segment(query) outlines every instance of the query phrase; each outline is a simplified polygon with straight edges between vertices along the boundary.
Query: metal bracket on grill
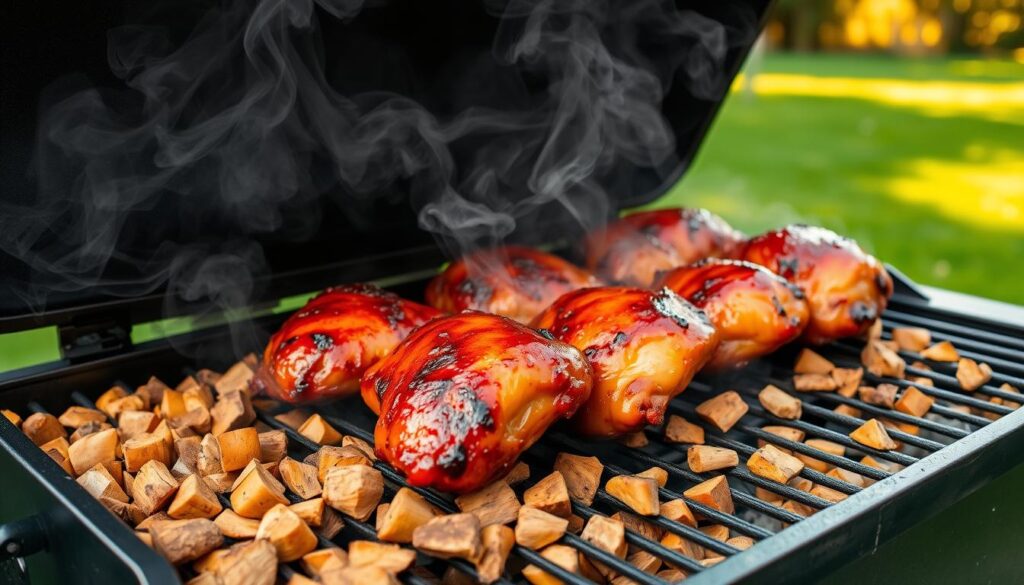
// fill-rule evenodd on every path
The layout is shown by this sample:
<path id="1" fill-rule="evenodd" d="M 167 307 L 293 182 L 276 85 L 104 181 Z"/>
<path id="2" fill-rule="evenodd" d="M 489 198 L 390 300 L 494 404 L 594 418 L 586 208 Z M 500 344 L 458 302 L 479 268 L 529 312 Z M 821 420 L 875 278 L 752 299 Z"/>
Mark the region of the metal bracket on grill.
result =
<path id="1" fill-rule="evenodd" d="M 0 560 L 8 560 L 12 558 L 28 556 L 46 549 L 47 547 L 44 527 L 39 517 L 34 515 L 22 519 L 0 525 Z"/>
<path id="2" fill-rule="evenodd" d="M 74 363 L 89 361 L 96 358 L 126 351 L 132 347 L 130 320 L 106 316 L 102 319 L 83 321 L 77 321 L 59 326 L 58 331 L 61 356 Z"/>

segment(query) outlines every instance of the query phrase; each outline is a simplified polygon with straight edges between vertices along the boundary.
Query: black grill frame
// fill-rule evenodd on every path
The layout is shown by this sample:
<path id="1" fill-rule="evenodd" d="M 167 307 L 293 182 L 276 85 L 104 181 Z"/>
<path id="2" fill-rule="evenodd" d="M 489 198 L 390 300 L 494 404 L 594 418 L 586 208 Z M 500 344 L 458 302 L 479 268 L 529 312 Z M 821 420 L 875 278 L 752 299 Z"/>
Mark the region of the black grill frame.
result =
<path id="1" fill-rule="evenodd" d="M 995 387 L 1004 380 L 1019 386 L 1024 382 L 1024 329 L 935 307 L 904 291 L 896 296 L 884 317 L 887 334 L 893 325 L 921 325 L 930 329 L 937 340 L 950 333 L 965 356 L 1001 360 L 992 382 L 971 396 L 957 389 L 948 367 L 907 373 L 932 376 L 936 387 L 916 385 L 929 395 L 1003 415 L 996 421 L 943 408 L 935 411 L 978 426 L 973 432 L 879 408 L 831 393 L 795 393 L 804 403 L 805 417 L 798 422 L 776 419 L 761 409 L 755 394 L 768 381 L 792 393 L 786 374 L 793 355 L 783 352 L 740 374 L 696 381 L 669 408 L 704 427 L 708 444 L 734 448 L 744 462 L 759 437 L 880 481 L 864 490 L 806 468 L 801 474 L 812 481 L 851 496 L 835 505 L 809 494 L 753 476 L 741 466 L 727 471 L 738 508 L 747 508 L 794 525 L 776 532 L 688 501 L 692 510 L 759 542 L 743 553 L 697 530 L 661 517 L 653 523 L 730 558 L 709 568 L 631 532 L 630 543 L 682 566 L 693 583 L 763 583 L 813 579 L 867 553 L 891 537 L 947 507 L 1024 460 L 1019 446 L 1024 440 L 1024 408 L 1014 411 L 984 401 L 990 397 L 1018 398 Z M 76 526 L 69 529 L 68 519 L 50 518 L 56 530 L 102 536 L 96 563 L 119 565 L 121 572 L 148 583 L 177 583 L 173 569 L 76 485 L 68 481 L 62 470 L 4 419 L 0 423 L 0 471 L 16 474 L 14 489 L 40 488 L 70 513 Z M 117 379 L 140 382 L 155 374 L 170 382 L 189 372 L 167 342 L 155 342 L 136 347 L 134 351 L 81 365 L 46 369 L 0 383 L 0 406 L 20 411 L 49 409 L 57 414 L 71 404 L 87 405 Z M 922 463 L 907 454 L 879 453 L 857 446 L 857 450 L 907 466 L 893 475 L 759 431 L 762 423 L 802 427 L 809 435 L 854 445 L 845 435 L 862 421 L 831 412 L 836 404 L 848 404 L 865 412 L 927 427 L 938 441 L 892 431 L 893 438 L 934 453 Z M 608 473 L 636 472 L 656 464 L 669 471 L 671 480 L 661 491 L 662 501 L 682 496 L 681 491 L 714 474 L 693 474 L 685 465 L 685 446 L 661 446 L 658 431 L 647 431 L 651 445 L 638 451 L 611 442 L 597 449 Z M 693 407 L 713 390 L 736 389 L 752 409 L 726 436 L 692 416 Z M 550 461 L 557 449 L 592 454 L 594 447 L 553 431 L 526 456 L 534 481 L 547 473 L 535 461 Z M 596 548 L 576 536 L 567 534 L 563 542 L 641 583 L 663 583 Z M 804 519 L 735 488 L 740 482 L 760 486 L 821 511 Z M 567 573 L 530 550 L 517 546 L 513 556 L 548 570 L 567 583 L 581 584 L 589 582 Z M 339 431 L 372 440 L 366 428 L 326 407 L 317 409 Z M 821 351 L 840 366 L 856 363 L 860 344 L 840 341 Z M 316 445 L 274 419 L 272 411 L 258 410 L 260 421 L 288 432 L 291 447 L 303 455 Z M 592 508 L 575 503 L 573 512 L 587 519 L 598 507 L 603 514 L 629 509 L 601 490 Z M 181 335 L 174 347 L 224 342 L 226 329 Z M 346 518 L 346 539 L 372 536 L 372 526 Z M 438 507 L 455 510 L 448 495 L 416 489 Z M 377 463 L 392 491 L 405 481 L 386 464 Z M 843 428 L 839 432 L 805 420 L 821 419 Z M 472 564 L 457 561 L 454 568 L 473 575 Z M 268 330 L 281 320 L 281 316 L 264 318 Z M 408 583 L 427 582 L 411 573 L 403 578 Z M 904 381 L 874 379 L 865 372 L 867 383 Z"/>

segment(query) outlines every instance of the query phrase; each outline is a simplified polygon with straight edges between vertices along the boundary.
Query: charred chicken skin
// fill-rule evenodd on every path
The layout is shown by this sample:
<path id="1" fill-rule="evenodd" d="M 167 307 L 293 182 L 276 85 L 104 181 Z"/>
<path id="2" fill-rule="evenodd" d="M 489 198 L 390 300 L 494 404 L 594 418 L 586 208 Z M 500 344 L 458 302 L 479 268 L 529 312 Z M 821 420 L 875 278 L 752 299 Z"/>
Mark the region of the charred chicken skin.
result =
<path id="1" fill-rule="evenodd" d="M 528 323 L 537 314 L 562 294 L 579 288 L 601 284 L 592 274 L 556 256 L 534 249 L 517 246 L 478 251 L 452 263 L 428 285 L 426 296 L 428 304 L 443 311 L 455 313 L 468 309 L 483 311 L 509 317 L 522 323 Z"/>
<path id="2" fill-rule="evenodd" d="M 853 241 L 824 228 L 797 225 L 760 235 L 750 240 L 742 253 L 743 259 L 763 266 L 802 288 L 810 308 L 810 320 L 803 337 L 810 343 L 821 344 L 840 338 L 865 333 L 884 310 L 893 292 L 893 280 L 879 261 L 866 253 Z"/>
<path id="3" fill-rule="evenodd" d="M 365 370 L 387 354 L 416 327 L 440 315 L 436 309 L 408 301 L 372 285 L 361 284 L 336 287 L 324 291 L 291 316 L 271 339 L 266 348 L 256 382 L 273 398 L 292 403 L 305 402 L 354 394 L 359 390 L 360 380 Z"/>
<path id="4" fill-rule="evenodd" d="M 610 282 L 640 286 L 651 286 L 659 273 L 709 257 L 731 257 L 741 246 L 745 237 L 728 225 L 723 219 L 703 209 L 674 208 L 636 213 L 624 217 L 589 236 L 586 242 L 587 267 Z"/>
<path id="5" fill-rule="evenodd" d="M 669 400 L 684 390 L 694 376 L 710 359 L 718 343 L 718 334 L 705 314 L 667 288 L 659 291 L 622 287 L 601 287 L 580 290 L 564 295 L 535 319 L 533 325 L 549 332 L 557 339 L 571 344 L 582 351 L 594 369 L 595 383 L 590 398 L 574 417 L 573 424 L 582 434 L 609 437 L 640 430 L 648 424 L 660 424 Z"/>
<path id="6" fill-rule="evenodd" d="M 708 259 L 690 266 L 677 268 L 663 275 L 659 280 L 660 285 L 671 289 L 704 311 L 721 335 L 721 341 L 707 368 L 714 370 L 743 366 L 751 360 L 770 353 L 799 337 L 809 322 L 809 309 L 802 292 L 799 288 L 763 267 L 746 262 L 730 260 Z"/>
<path id="7" fill-rule="evenodd" d="M 377 454 L 405 474 L 412 485 L 466 493 L 482 487 L 507 471 L 525 449 L 529 448 L 554 421 L 571 417 L 589 396 L 593 380 L 592 369 L 577 348 L 547 338 L 533 330 L 502 316 L 469 311 L 434 320 L 416 330 L 396 349 L 367 372 L 362 382 L 363 399 L 379 416 L 374 435 Z"/>

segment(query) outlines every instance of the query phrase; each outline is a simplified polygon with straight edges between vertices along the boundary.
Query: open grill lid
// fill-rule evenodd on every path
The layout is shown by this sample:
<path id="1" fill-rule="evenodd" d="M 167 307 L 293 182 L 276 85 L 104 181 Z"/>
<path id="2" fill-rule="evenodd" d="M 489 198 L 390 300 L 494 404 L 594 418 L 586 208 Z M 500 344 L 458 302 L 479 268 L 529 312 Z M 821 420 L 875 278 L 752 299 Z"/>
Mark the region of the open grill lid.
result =
<path id="1" fill-rule="evenodd" d="M 511 130 L 488 118 L 488 130 L 450 141 L 451 185 L 457 185 L 498 136 L 525 136 L 523 126 L 560 119 L 531 117 L 561 88 L 543 66 L 547 52 L 566 51 L 560 58 L 586 58 L 596 46 L 636 71 L 651 69 L 660 77 L 664 98 L 653 104 L 676 139 L 655 163 L 625 152 L 590 177 L 609 201 L 595 207 L 584 195 L 575 205 L 602 217 L 656 199 L 686 171 L 765 19 L 769 0 L 702 0 L 626 2 L 419 2 L 404 0 L 365 3 L 330 0 L 278 3 L 243 1 L 160 6 L 17 3 L 1 25 L 4 34 L 0 186 L 0 333 L 44 326 L 130 325 L 160 318 L 249 305 L 316 290 L 334 283 L 434 269 L 446 256 L 434 235 L 419 228 L 418 211 L 437 196 L 415 176 L 380 182 L 356 195 L 339 185 L 332 165 L 361 155 L 322 157 L 302 141 L 317 135 L 326 144 L 339 119 L 316 115 L 331 109 L 380 106 L 383 95 L 403 95 L 428 108 L 454 136 L 452 119 L 477 105 L 506 112 L 518 125 Z M 307 134 L 265 132 L 232 142 L 238 135 L 268 122 L 253 108 L 202 147 L 243 146 L 253 152 L 218 151 L 213 163 L 191 163 L 154 156 L 153 143 L 189 138 L 225 108 L 218 100 L 243 101 L 231 92 L 253 84 L 252 77 L 279 59 L 307 65 L 330 86 L 329 96 L 369 96 L 347 104 L 312 107 L 308 82 L 287 66 L 296 90 L 286 97 L 307 105 L 288 110 L 289 120 Z M 533 242 L 575 239 L 580 226 L 561 203 L 525 205 L 509 238 Z M 550 45 L 514 59 L 495 39 L 505 35 L 517 44 L 537 16 L 535 5 L 545 7 Z M 275 172 L 225 181 L 232 166 L 275 167 L 262 148 L 280 148 L 293 175 L 283 179 Z M 382 164 L 406 166 L 429 146 L 420 140 L 398 155 L 375 159 L 353 172 L 378 173 Z M 577 46 L 572 11 L 600 11 L 593 37 Z M 263 14 L 295 28 L 278 39 L 270 28 L 256 29 L 257 16 L 272 9 L 291 12 Z M 360 130 L 368 134 L 408 111 L 389 101 L 380 118 Z M 653 86 L 611 75 L 612 84 L 635 92 Z M 174 167 L 163 186 L 154 189 L 148 181 Z M 235 47 L 235 55 L 220 55 L 211 40 Z M 222 9 L 219 25 L 210 27 L 209 9 Z M 640 148 L 658 136 L 629 136 Z M 82 120 L 98 117 L 89 133 L 78 129 Z M 111 201 L 103 188 L 122 189 Z M 140 98 L 145 91 L 156 97 L 149 104 Z M 295 191 L 275 202 L 273 193 Z M 174 95 L 189 94 L 176 108 Z M 153 62 L 174 70 L 154 71 Z M 220 165 L 213 173 L 200 165 Z M 497 161 L 511 151 L 498 149 Z M 625 95 L 640 102 L 651 97 Z"/>

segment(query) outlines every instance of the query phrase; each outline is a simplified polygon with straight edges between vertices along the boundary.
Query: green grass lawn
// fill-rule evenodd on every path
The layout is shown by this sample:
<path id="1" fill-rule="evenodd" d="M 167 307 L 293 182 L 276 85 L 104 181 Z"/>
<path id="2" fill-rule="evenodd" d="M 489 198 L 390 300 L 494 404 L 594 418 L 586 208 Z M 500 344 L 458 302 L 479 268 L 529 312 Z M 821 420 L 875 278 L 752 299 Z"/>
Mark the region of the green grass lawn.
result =
<path id="1" fill-rule="evenodd" d="M 707 206 L 750 234 L 798 220 L 823 225 L 854 238 L 917 281 L 1024 305 L 1024 172 L 1024 95 L 1016 102 L 1005 99 L 991 107 L 962 107 L 970 104 L 931 104 L 927 107 L 875 99 L 871 79 L 924 84 L 969 82 L 999 91 L 1022 86 L 1024 65 L 1009 62 L 945 59 L 898 59 L 858 56 L 768 55 L 760 66 L 761 80 L 780 75 L 860 79 L 859 93 L 836 96 L 734 93 L 723 108 L 696 162 L 680 184 L 656 205 Z M 56 358 L 56 333 L 52 329 L 21 335 L 0 335 L 0 371 Z"/>
<path id="2" fill-rule="evenodd" d="M 1024 305 L 1024 200 L 1024 83 L 1024 64 L 946 60 L 909 61 L 883 58 L 771 55 L 762 63 L 761 74 L 783 73 L 826 77 L 887 78 L 934 84 L 936 80 L 977 83 L 1005 91 L 1007 82 L 1016 79 L 1019 101 L 990 110 L 935 113 L 934 108 L 892 104 L 861 96 L 753 95 L 735 92 L 724 106 L 696 162 L 678 186 L 655 206 L 683 205 L 708 207 L 751 234 L 794 221 L 820 224 L 856 238 L 866 248 L 919 282 Z"/>

